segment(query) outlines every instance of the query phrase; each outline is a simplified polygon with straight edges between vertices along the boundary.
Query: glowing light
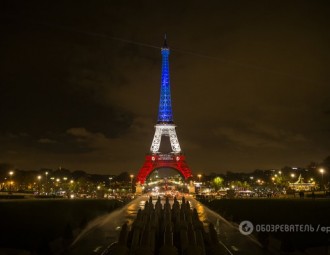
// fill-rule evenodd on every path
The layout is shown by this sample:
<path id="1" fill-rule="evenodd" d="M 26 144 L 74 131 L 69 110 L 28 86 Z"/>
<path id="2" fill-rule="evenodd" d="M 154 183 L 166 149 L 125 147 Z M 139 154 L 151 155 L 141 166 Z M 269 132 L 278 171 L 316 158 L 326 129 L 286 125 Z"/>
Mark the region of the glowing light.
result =
<path id="1" fill-rule="evenodd" d="M 292 172 L 290 176 L 293 178 L 295 177 L 295 174 L 293 173 Z"/>
<path id="2" fill-rule="evenodd" d="M 173 122 L 173 118 L 171 100 L 170 84 L 169 65 L 169 56 L 170 52 L 169 48 L 165 47 L 161 49 L 162 59 L 162 67 L 161 82 L 160 101 L 159 105 L 158 122 L 161 123 L 171 123 Z"/>
<path id="3" fill-rule="evenodd" d="M 177 137 L 175 127 L 177 127 L 173 124 L 157 124 L 155 127 L 155 132 L 151 147 L 151 149 L 150 149 L 152 153 L 157 153 L 159 150 L 162 136 L 169 136 L 172 150 L 176 153 L 180 153 L 181 152 L 181 148 Z"/>
<path id="4" fill-rule="evenodd" d="M 322 174 L 326 171 L 322 168 L 318 170 L 320 171 L 319 172 Z"/>

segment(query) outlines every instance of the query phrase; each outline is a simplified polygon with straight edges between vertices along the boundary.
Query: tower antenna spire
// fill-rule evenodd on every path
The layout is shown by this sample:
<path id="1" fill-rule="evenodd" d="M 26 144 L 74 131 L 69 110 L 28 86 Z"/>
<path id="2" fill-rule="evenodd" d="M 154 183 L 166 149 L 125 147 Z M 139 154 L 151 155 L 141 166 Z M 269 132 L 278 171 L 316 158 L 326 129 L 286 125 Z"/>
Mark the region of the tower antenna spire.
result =
<path id="1" fill-rule="evenodd" d="M 165 32 L 164 37 L 163 49 L 164 48 L 168 48 L 167 41 L 167 35 Z"/>

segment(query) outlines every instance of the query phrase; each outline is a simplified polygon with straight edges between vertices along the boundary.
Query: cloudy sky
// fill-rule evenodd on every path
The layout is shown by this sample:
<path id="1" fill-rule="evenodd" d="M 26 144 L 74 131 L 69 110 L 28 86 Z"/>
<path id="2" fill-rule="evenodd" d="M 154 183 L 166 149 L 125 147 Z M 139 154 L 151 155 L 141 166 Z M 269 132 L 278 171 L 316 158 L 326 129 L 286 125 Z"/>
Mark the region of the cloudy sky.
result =
<path id="1" fill-rule="evenodd" d="M 161 60 L 160 49 L 165 31 L 171 48 L 170 63 L 172 94 L 174 115 L 179 141 L 193 172 L 250 171 L 256 169 L 280 168 L 285 165 L 296 166 L 305 166 L 311 161 L 320 161 L 330 154 L 330 33 L 330 5 L 328 1 L 238 1 L 169 1 L 27 1 L 7 0 L 0 3 L 0 163 L 9 163 L 20 169 L 56 168 L 60 166 L 73 170 L 79 169 L 97 173 L 138 172 L 150 147 L 156 122 L 159 93 Z"/>

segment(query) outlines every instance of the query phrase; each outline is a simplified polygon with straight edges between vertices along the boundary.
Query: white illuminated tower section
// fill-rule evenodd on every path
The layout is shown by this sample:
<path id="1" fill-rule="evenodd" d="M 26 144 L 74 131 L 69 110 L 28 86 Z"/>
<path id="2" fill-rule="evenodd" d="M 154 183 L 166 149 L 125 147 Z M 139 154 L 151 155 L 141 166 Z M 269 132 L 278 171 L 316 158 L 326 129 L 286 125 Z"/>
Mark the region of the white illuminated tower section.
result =
<path id="1" fill-rule="evenodd" d="M 173 117 L 171 99 L 170 83 L 169 70 L 169 57 L 170 51 L 167 45 L 166 40 L 166 36 L 165 38 L 164 45 L 161 50 L 162 58 L 162 65 L 161 86 L 159 107 L 158 120 L 157 125 L 155 125 L 155 132 L 153 140 L 151 147 L 151 153 L 158 153 L 159 151 L 162 136 L 169 136 L 172 150 L 175 153 L 180 153 L 181 149 L 179 143 L 176 133 L 175 126 L 173 121 Z"/>
<path id="2" fill-rule="evenodd" d="M 137 179 L 140 183 L 144 183 L 149 174 L 157 168 L 166 167 L 173 168 L 180 172 L 185 179 L 192 177 L 191 171 L 185 161 L 184 155 L 182 154 L 181 149 L 176 132 L 176 127 L 174 123 L 173 118 L 171 99 L 170 79 L 169 70 L 169 60 L 170 50 L 167 45 L 166 36 L 165 37 L 164 44 L 161 50 L 162 60 L 161 81 L 160 96 L 158 116 L 158 120 L 155 126 L 155 133 L 150 150 L 150 154 L 147 155 L 143 166 L 140 170 Z M 161 143 L 163 137 L 168 137 L 171 145 L 171 152 L 165 153 L 160 152 Z"/>

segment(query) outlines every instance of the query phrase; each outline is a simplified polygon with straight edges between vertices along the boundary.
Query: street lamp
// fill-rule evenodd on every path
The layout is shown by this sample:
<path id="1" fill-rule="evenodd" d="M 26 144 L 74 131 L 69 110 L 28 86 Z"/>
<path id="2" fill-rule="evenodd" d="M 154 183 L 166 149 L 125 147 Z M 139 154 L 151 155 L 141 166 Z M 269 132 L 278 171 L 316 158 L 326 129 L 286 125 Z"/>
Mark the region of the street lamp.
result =
<path id="1" fill-rule="evenodd" d="M 201 188 L 202 185 L 201 184 L 201 179 L 202 175 L 200 174 L 197 175 L 199 180 L 200 184 L 198 191 L 198 193 L 201 193 L 202 186 Z"/>
<path id="2" fill-rule="evenodd" d="M 132 174 L 130 175 L 131 181 L 131 192 L 133 192 L 133 181 L 134 175 Z"/>
<path id="3" fill-rule="evenodd" d="M 320 174 L 321 172 L 322 180 L 322 191 L 324 188 L 323 176 L 325 171 L 322 167 L 321 169 L 319 169 Z"/>
<path id="4" fill-rule="evenodd" d="M 56 192 L 57 194 L 60 189 L 60 180 L 61 182 L 60 178 L 57 178 L 56 180 L 56 184 L 55 187 L 56 185 L 56 190 L 54 190 L 55 192 L 55 194 L 56 196 Z"/>
<path id="5" fill-rule="evenodd" d="M 48 174 L 49 174 L 46 170 L 45 174 L 46 178 L 46 183 L 45 190 L 47 196 L 48 194 Z"/>
<path id="6" fill-rule="evenodd" d="M 291 173 L 291 177 L 294 178 L 295 176 L 295 174 L 293 173 Z"/>
<path id="7" fill-rule="evenodd" d="M 42 178 L 42 176 L 40 175 L 37 176 L 38 182 L 38 195 L 40 195 L 40 182 Z"/>
<path id="8" fill-rule="evenodd" d="M 109 187 L 111 191 L 111 181 L 113 178 L 114 177 L 109 177 Z"/>
<path id="9" fill-rule="evenodd" d="M 10 185 L 9 190 L 9 194 L 12 194 L 12 177 L 14 173 L 14 171 L 10 171 L 9 173 L 10 179 Z"/>

